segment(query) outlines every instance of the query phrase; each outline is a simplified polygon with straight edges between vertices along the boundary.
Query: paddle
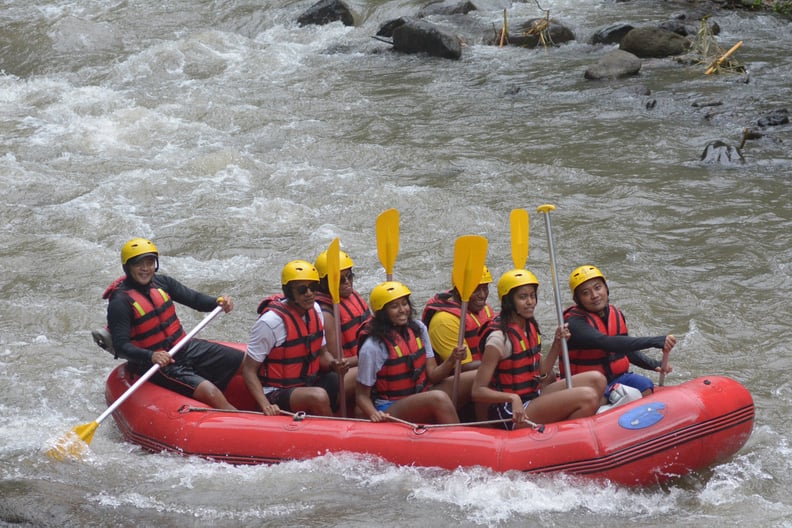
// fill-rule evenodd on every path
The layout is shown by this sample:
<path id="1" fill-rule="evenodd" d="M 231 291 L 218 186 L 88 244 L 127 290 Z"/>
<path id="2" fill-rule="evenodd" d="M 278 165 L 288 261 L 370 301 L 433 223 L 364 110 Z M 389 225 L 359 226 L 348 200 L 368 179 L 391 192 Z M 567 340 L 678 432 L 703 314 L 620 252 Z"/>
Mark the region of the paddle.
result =
<path id="1" fill-rule="evenodd" d="M 109 416 L 137 390 L 145 382 L 156 373 L 160 366 L 155 364 L 93 422 L 76 426 L 68 433 L 56 441 L 56 445 L 47 451 L 47 456 L 53 459 L 62 461 L 67 457 L 80 458 L 91 441 L 96 430 L 101 422 Z M 178 352 L 199 332 L 215 317 L 224 309 L 218 305 L 214 310 L 207 315 L 201 322 L 167 353 L 172 357 Z"/>
<path id="2" fill-rule="evenodd" d="M 387 281 L 393 281 L 393 270 L 395 262 L 399 249 L 399 213 L 397 209 L 388 209 L 380 214 L 376 220 L 376 234 L 378 257 L 386 272 L 386 277 Z"/>
<path id="3" fill-rule="evenodd" d="M 485 263 L 488 243 L 484 237 L 473 235 L 466 235 L 458 238 L 455 243 L 452 277 L 453 284 L 459 293 L 461 301 L 461 307 L 460 322 L 457 347 L 461 347 L 464 343 L 465 325 L 468 302 L 472 294 L 480 284 Z M 456 359 L 452 392 L 452 400 L 455 407 L 457 403 L 458 390 L 461 368 L 461 361 Z"/>
<path id="4" fill-rule="evenodd" d="M 331 243 L 327 251 L 327 274 L 328 286 L 333 303 L 336 355 L 336 360 L 340 363 L 343 359 L 343 354 L 341 340 L 340 309 L 340 243 L 337 237 Z M 339 386 L 340 412 L 342 417 L 346 417 L 346 396 L 344 384 L 344 374 L 339 374 Z"/>
<path id="5" fill-rule="evenodd" d="M 523 209 L 513 209 L 510 214 L 511 242 L 511 250 L 514 267 L 516 269 L 522 269 L 525 267 L 529 252 L 529 215 L 527 210 Z"/>
<path id="6" fill-rule="evenodd" d="M 544 214 L 549 250 L 552 282 L 554 294 L 557 319 L 559 327 L 564 324 L 560 293 L 557 275 L 554 245 L 552 234 L 550 215 L 550 211 L 554 211 L 556 209 L 554 205 L 550 204 L 544 204 L 537 207 L 537 212 Z M 566 339 L 561 339 L 562 349 L 562 356 L 567 388 L 572 388 L 572 384 L 568 349 Z"/>

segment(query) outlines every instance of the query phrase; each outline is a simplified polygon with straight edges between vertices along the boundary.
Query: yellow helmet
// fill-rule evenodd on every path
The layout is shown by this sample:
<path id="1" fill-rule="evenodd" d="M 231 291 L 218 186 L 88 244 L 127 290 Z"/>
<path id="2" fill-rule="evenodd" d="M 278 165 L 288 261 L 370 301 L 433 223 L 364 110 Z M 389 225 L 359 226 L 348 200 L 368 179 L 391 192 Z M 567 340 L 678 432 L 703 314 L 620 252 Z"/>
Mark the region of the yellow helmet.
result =
<path id="1" fill-rule="evenodd" d="M 328 275 L 327 258 L 327 251 L 324 251 L 317 256 L 314 264 L 318 272 L 320 279 Z M 339 270 L 345 270 L 353 267 L 354 263 L 347 253 L 343 251 L 339 251 L 339 255 L 340 265 Z"/>
<path id="2" fill-rule="evenodd" d="M 147 239 L 141 238 L 133 238 L 124 244 L 121 249 L 121 256 L 122 266 L 126 266 L 129 260 L 141 256 L 149 254 L 158 259 L 158 250 L 154 243 Z"/>
<path id="3" fill-rule="evenodd" d="M 588 280 L 595 278 L 602 278 L 604 282 L 606 279 L 599 269 L 592 265 L 584 265 L 577 268 L 570 274 L 569 281 L 569 286 L 572 294 L 574 297 L 576 288 Z"/>
<path id="4" fill-rule="evenodd" d="M 484 265 L 482 275 L 482 277 L 479 283 L 480 284 L 489 284 L 493 282 L 493 278 L 490 271 L 486 265 Z"/>
<path id="5" fill-rule="evenodd" d="M 513 289 L 520 286 L 532 284 L 538 286 L 539 282 L 535 275 L 531 272 L 525 269 L 513 269 L 503 274 L 500 278 L 497 286 L 499 299 L 501 299 L 509 293 Z"/>
<path id="6" fill-rule="evenodd" d="M 378 312 L 388 303 L 394 300 L 410 295 L 411 291 L 406 286 L 399 282 L 393 281 L 386 281 L 374 287 L 371 292 L 370 299 L 370 306 L 373 312 Z"/>
<path id="7" fill-rule="evenodd" d="M 282 270 L 281 279 L 282 286 L 284 286 L 293 281 L 300 280 L 319 281 L 319 275 L 314 265 L 307 261 L 303 260 L 295 260 L 286 264 Z"/>

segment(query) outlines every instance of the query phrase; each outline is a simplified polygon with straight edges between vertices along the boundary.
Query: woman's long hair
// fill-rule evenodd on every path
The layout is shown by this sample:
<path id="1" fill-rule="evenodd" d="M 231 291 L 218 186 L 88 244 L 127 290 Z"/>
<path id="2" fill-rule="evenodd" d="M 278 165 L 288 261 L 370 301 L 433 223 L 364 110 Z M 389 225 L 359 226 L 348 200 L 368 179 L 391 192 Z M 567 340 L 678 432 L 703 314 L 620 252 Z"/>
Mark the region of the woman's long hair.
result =
<path id="1" fill-rule="evenodd" d="M 501 330 L 505 333 L 512 319 L 517 313 L 513 300 L 513 296 L 518 286 L 509 291 L 501 300 L 501 310 L 499 316 L 499 325 Z M 538 323 L 535 317 L 531 317 L 526 323 L 524 328 L 527 330 L 532 323 L 536 328 L 539 335 L 541 335 Z M 538 286 L 534 285 L 536 295 L 538 296 Z"/>
<path id="2" fill-rule="evenodd" d="M 370 336 L 378 338 L 382 341 L 387 336 L 396 331 L 402 333 L 403 337 L 407 337 L 405 334 L 407 327 L 411 328 L 416 335 L 420 335 L 420 327 L 415 319 L 415 313 L 414 306 L 409 295 L 406 298 L 410 308 L 410 313 L 407 325 L 404 327 L 395 327 L 389 317 L 387 311 L 384 307 L 373 315 L 369 321 L 368 326 L 368 332 Z"/>

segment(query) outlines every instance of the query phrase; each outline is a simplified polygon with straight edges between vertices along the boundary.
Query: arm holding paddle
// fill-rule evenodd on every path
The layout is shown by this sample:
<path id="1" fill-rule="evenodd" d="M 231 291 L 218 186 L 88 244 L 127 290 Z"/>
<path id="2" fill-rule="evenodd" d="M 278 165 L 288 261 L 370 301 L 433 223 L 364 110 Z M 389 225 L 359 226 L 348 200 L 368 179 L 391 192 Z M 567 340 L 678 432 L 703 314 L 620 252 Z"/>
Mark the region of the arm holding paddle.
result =
<path id="1" fill-rule="evenodd" d="M 666 374 L 672 372 L 672 367 L 668 364 L 668 360 L 670 352 L 676 344 L 676 338 L 672 335 L 667 335 L 663 349 L 663 358 L 661 364 L 659 368 L 660 375 L 658 383 L 659 386 L 663 386 L 664 384 Z"/>

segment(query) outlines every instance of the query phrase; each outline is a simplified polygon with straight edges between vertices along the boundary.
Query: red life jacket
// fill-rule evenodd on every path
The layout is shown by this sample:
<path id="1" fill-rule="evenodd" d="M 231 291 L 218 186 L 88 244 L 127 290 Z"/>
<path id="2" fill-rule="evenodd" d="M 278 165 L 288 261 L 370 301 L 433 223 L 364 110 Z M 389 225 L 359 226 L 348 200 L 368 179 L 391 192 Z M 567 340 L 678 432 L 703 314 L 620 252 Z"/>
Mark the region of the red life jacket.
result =
<path id="1" fill-rule="evenodd" d="M 108 298 L 115 293 L 126 295 L 133 310 L 133 317 L 130 335 L 130 340 L 135 346 L 152 351 L 163 350 L 168 351 L 186 335 L 176 314 L 174 303 L 165 290 L 151 285 L 147 295 L 133 288 L 129 288 L 124 285 L 125 277 L 121 277 L 112 283 L 104 292 L 103 298 Z"/>
<path id="2" fill-rule="evenodd" d="M 620 355 L 601 349 L 568 349 L 570 368 L 573 375 L 582 372 L 595 370 L 603 373 L 609 381 L 618 376 L 628 371 L 630 365 L 629 358 L 625 355 Z M 567 321 L 572 318 L 577 317 L 583 318 L 587 324 L 605 335 L 612 336 L 628 335 L 628 329 L 622 312 L 612 305 L 608 305 L 607 324 L 596 314 L 588 311 L 578 306 L 573 306 L 564 311 L 564 320 Z M 566 375 L 561 364 L 561 376 Z"/>
<path id="3" fill-rule="evenodd" d="M 304 313 L 291 305 L 283 296 L 277 294 L 266 298 L 260 303 L 258 310 L 260 314 L 270 311 L 277 313 L 283 320 L 286 331 L 286 338 L 283 343 L 273 348 L 260 367 L 258 374 L 263 386 L 286 388 L 311 386 L 319 374 L 323 333 L 323 323 L 315 310 L 311 309 Z M 304 315 L 308 316 L 308 321 L 304 320 Z"/>
<path id="4" fill-rule="evenodd" d="M 374 389 L 374 397 L 387 400 L 397 400 L 413 394 L 422 392 L 426 387 L 426 351 L 421 339 L 412 329 L 407 327 L 407 340 L 402 336 L 400 332 L 394 331 L 383 340 L 388 350 L 388 358 L 378 373 Z M 360 346 L 369 336 L 367 324 L 360 329 Z"/>
<path id="5" fill-rule="evenodd" d="M 503 392 L 518 394 L 523 402 L 533 399 L 539 395 L 541 360 L 541 340 L 535 320 L 528 320 L 529 331 L 527 335 L 525 329 L 519 325 L 511 323 L 507 326 L 506 335 L 512 345 L 512 353 L 510 357 L 499 361 L 490 384 L 492 389 Z M 482 334 L 482 347 L 491 332 L 500 328 L 500 319 L 499 317 L 487 324 L 486 330 Z"/>
<path id="6" fill-rule="evenodd" d="M 358 292 L 353 290 L 352 294 L 348 297 L 340 297 L 339 301 L 339 309 L 341 333 L 341 344 L 344 357 L 353 357 L 357 356 L 358 348 L 358 343 L 357 338 L 358 330 L 371 314 L 368 306 L 366 302 Z M 316 292 L 315 297 L 324 312 L 333 314 L 333 302 L 331 297 L 327 294 L 323 292 Z"/>
<path id="7" fill-rule="evenodd" d="M 493 319 L 494 315 L 493 311 L 490 305 L 486 304 L 484 308 L 476 314 L 467 310 L 466 315 L 464 337 L 466 343 L 471 352 L 472 360 L 476 361 L 481 359 L 481 351 L 479 350 L 480 336 L 480 329 L 489 321 Z M 428 329 L 432 317 L 437 313 L 441 311 L 449 313 L 459 318 L 461 317 L 461 303 L 454 298 L 452 292 L 450 291 L 436 294 L 428 301 L 422 314 L 422 320 Z"/>

